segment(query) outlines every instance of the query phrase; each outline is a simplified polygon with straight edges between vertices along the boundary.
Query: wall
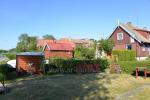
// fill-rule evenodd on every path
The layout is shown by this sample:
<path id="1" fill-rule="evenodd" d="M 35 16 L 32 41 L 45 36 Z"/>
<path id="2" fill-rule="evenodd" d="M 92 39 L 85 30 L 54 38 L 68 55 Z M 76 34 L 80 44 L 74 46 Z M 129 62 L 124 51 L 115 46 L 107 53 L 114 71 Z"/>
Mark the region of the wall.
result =
<path id="1" fill-rule="evenodd" d="M 45 50 L 44 49 L 44 54 L 46 59 L 54 57 L 65 58 L 73 58 L 73 51 L 53 51 L 55 50 L 52 51 L 48 50 L 47 46 Z"/>
<path id="2" fill-rule="evenodd" d="M 19 54 L 16 58 L 16 64 L 17 66 L 16 67 L 18 72 L 23 72 L 21 71 L 29 72 L 31 69 L 32 67 L 33 73 L 38 73 L 41 69 L 41 67 L 44 62 L 43 63 L 44 57 L 42 56 L 19 56 Z M 29 63 L 32 64 L 30 68 Z"/>

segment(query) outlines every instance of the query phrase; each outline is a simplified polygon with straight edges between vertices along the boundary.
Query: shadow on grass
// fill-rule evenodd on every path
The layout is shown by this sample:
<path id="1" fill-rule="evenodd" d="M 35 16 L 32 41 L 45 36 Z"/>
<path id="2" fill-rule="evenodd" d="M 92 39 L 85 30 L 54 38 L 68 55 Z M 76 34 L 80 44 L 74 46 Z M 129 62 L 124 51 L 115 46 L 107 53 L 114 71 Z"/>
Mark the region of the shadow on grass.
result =
<path id="1" fill-rule="evenodd" d="M 138 71 L 138 76 L 140 76 L 144 77 L 144 71 Z M 133 71 L 133 73 L 131 75 L 135 77 L 136 77 L 136 71 Z M 150 73 L 147 73 L 147 77 L 150 77 Z"/>
<path id="2" fill-rule="evenodd" d="M 29 79 L 24 81 L 16 82 L 15 84 L 11 85 L 12 91 L 9 93 L 5 95 L 0 96 L 1 100 L 20 100 L 20 98 L 23 100 L 86 100 L 110 100 L 115 99 L 109 96 L 109 91 L 105 84 L 111 84 L 111 79 L 117 78 L 115 77 L 104 74 L 96 73 L 92 73 L 94 74 L 64 74 L 48 76 L 37 77 L 33 77 Z"/>

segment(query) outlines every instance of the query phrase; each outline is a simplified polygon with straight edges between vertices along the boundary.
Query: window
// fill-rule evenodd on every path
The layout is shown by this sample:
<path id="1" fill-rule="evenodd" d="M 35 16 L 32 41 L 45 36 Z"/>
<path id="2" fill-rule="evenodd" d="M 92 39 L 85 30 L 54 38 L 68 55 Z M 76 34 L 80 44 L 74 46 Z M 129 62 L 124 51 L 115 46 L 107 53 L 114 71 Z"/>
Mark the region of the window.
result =
<path id="1" fill-rule="evenodd" d="M 130 38 L 130 42 L 133 43 L 134 43 L 134 40 L 131 36 Z"/>
<path id="2" fill-rule="evenodd" d="M 122 40 L 123 38 L 123 33 L 117 33 L 117 40 Z"/>
<path id="3" fill-rule="evenodd" d="M 130 44 L 126 44 L 126 48 L 127 50 L 131 50 L 132 49 L 132 45 Z"/>

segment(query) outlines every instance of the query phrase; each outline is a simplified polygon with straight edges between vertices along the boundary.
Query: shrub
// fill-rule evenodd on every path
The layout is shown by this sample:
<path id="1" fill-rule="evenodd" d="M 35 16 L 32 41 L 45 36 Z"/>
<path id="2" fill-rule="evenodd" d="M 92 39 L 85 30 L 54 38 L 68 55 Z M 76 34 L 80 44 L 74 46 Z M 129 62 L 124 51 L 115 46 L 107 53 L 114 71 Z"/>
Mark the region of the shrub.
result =
<path id="1" fill-rule="evenodd" d="M 6 75 L 8 71 L 8 67 L 7 64 L 1 64 L 0 67 L 0 73 L 3 73 L 1 74 Z"/>
<path id="2" fill-rule="evenodd" d="M 120 61 L 116 63 L 119 64 L 123 73 L 132 74 L 133 74 L 134 70 L 135 72 L 136 67 L 147 67 L 150 72 L 150 61 Z"/>
<path id="3" fill-rule="evenodd" d="M 101 72 L 102 71 L 103 71 L 107 68 L 108 64 L 107 60 L 102 59 L 90 60 L 85 60 L 71 59 L 61 59 L 59 58 L 55 59 L 51 59 L 49 60 L 49 64 L 45 66 L 45 70 L 48 71 L 46 70 L 56 69 L 60 69 L 56 71 L 61 72 L 63 69 L 64 73 L 69 71 L 69 73 L 75 73 L 76 71 L 76 66 L 79 64 L 99 64 Z"/>
<path id="4" fill-rule="evenodd" d="M 1 72 L 0 74 L 0 81 L 4 88 L 5 77 Z"/>
<path id="5" fill-rule="evenodd" d="M 94 48 L 88 48 L 80 46 L 77 46 L 74 52 L 74 57 L 78 59 L 94 59 L 95 55 L 95 51 Z"/>
<path id="6" fill-rule="evenodd" d="M 118 61 L 135 61 L 135 56 L 136 58 L 135 51 L 127 50 L 113 50 L 112 52 L 113 56 L 114 56 L 118 57 Z"/>
<path id="7" fill-rule="evenodd" d="M 16 54 L 10 53 L 6 54 L 4 54 L 8 59 L 12 60 L 16 58 Z"/>

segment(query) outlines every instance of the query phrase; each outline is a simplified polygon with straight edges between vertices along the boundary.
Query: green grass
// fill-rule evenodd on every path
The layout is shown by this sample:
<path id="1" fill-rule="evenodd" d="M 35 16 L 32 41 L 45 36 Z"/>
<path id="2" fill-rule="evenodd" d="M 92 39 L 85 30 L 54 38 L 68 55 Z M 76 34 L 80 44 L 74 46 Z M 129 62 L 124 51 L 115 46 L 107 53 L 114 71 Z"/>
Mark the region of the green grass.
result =
<path id="1" fill-rule="evenodd" d="M 137 80 L 132 76 L 124 74 L 118 75 L 120 74 L 105 74 L 96 73 L 92 74 L 68 74 L 45 76 L 39 76 L 29 77 L 23 78 L 14 83 L 10 84 L 11 91 L 8 93 L 4 95 L 0 95 L 0 100 L 111 100 L 115 99 L 116 96 L 120 94 L 143 85 L 143 84 L 150 83 L 150 79 L 148 77 L 146 80 L 141 77 Z M 140 94 L 143 95 L 145 94 Z"/>

